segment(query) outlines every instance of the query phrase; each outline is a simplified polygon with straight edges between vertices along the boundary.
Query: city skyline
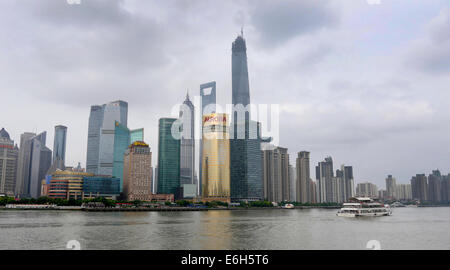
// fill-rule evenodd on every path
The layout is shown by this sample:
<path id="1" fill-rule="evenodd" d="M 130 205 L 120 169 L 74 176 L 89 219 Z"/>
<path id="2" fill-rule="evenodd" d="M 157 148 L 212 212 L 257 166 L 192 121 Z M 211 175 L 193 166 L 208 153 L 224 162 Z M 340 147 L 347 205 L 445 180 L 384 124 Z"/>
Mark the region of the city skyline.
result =
<path id="1" fill-rule="evenodd" d="M 281 117 L 295 122 L 282 122 L 280 129 L 280 145 L 287 148 L 293 165 L 298 151 L 311 151 L 311 167 L 327 156 L 332 156 L 335 165 L 350 164 L 354 167 L 355 183 L 369 181 L 381 187 L 387 175 L 392 174 L 399 183 L 408 183 L 415 173 L 427 173 L 437 168 L 444 172 L 450 171 L 447 153 L 449 149 L 442 134 L 448 134 L 444 124 L 449 118 L 442 106 L 449 95 L 439 89 L 445 89 L 447 66 L 428 63 L 439 56 L 420 50 L 427 41 L 437 48 L 436 53 L 445 53 L 448 42 L 445 35 L 439 35 L 445 28 L 449 14 L 442 1 L 432 1 L 424 15 L 404 30 L 412 44 L 399 44 L 394 38 L 384 45 L 382 35 L 369 39 L 356 30 L 355 37 L 361 39 L 360 53 L 345 55 L 346 44 L 333 48 L 358 63 L 344 65 L 343 69 L 354 69 L 362 64 L 365 50 L 373 52 L 372 57 L 382 53 L 386 46 L 399 50 L 404 46 L 421 51 L 420 57 L 409 59 L 423 64 L 417 80 L 408 77 L 415 72 L 394 72 L 392 77 L 386 77 L 385 65 L 372 59 L 361 69 L 360 77 L 368 77 L 374 70 L 376 75 L 363 80 L 343 75 L 330 58 L 339 59 L 340 54 L 327 49 L 329 37 L 344 37 L 350 23 L 365 15 L 380 14 L 391 8 L 394 13 L 399 12 L 397 4 L 387 3 L 376 6 L 360 4 L 351 5 L 343 4 L 339 12 L 332 11 L 333 2 L 323 6 L 290 2 L 278 5 L 271 11 L 263 4 L 259 8 L 245 4 L 237 7 L 230 3 L 223 4 L 226 8 L 216 25 L 222 29 L 220 36 L 197 24 L 187 26 L 189 30 L 206 30 L 195 32 L 205 47 L 198 47 L 196 40 L 178 47 L 171 45 L 166 50 L 183 66 L 193 64 L 192 71 L 185 72 L 177 68 L 168 68 L 175 79 L 167 84 L 163 61 L 137 60 L 133 53 L 120 50 L 117 61 L 105 60 L 113 54 L 103 53 L 93 61 L 68 63 L 69 58 L 62 58 L 60 62 L 54 62 L 59 56 L 71 54 L 58 46 L 43 41 L 39 35 L 31 36 L 46 50 L 57 46 L 54 53 L 35 60 L 33 67 L 42 67 L 47 82 L 42 81 L 45 87 L 31 86 L 33 79 L 28 70 L 16 63 L 11 70 L 26 73 L 22 84 L 11 77 L 12 84 L 8 85 L 5 80 L 0 80 L 2 89 L 22 90 L 20 101 L 26 104 L 25 108 L 15 103 L 16 91 L 6 91 L 3 96 L 13 101 L 0 108 L 0 115 L 9 115 L 1 125 L 9 132 L 12 139 L 18 144 L 22 133 L 47 131 L 47 142 L 53 142 L 53 127 L 60 124 L 68 127 L 66 157 L 66 166 L 74 166 L 80 161 L 85 168 L 89 106 L 121 99 L 129 103 L 130 126 L 146 128 L 145 140 L 157 154 L 158 118 L 167 116 L 174 103 L 181 103 L 187 87 L 195 94 L 201 82 L 217 81 L 218 103 L 231 103 L 230 41 L 236 37 L 243 23 L 248 46 L 252 101 L 263 103 L 279 102 L 282 106 Z M 124 8 L 114 1 L 107 5 L 100 1 L 96 4 L 83 3 L 79 8 L 84 9 L 97 5 L 102 11 L 93 30 L 108 38 L 107 27 L 117 23 L 125 27 L 139 25 L 138 18 L 150 19 L 152 14 L 144 14 Z M 262 14 L 268 15 L 268 24 L 273 23 L 270 18 L 286 11 L 286 6 L 318 12 L 317 22 L 310 18 L 303 18 L 305 27 L 297 32 L 289 29 L 268 39 L 271 27 L 260 22 Z M 134 81 L 112 79 L 123 59 L 133 60 L 133 70 L 145 71 L 149 68 L 156 73 L 146 80 L 134 75 Z M 300 46 L 298 51 L 306 62 L 291 62 L 289 66 L 297 71 L 284 74 L 286 67 L 273 71 L 283 65 L 279 61 L 295 53 L 291 48 L 305 40 L 313 41 L 311 46 Z M 50 13 L 45 19 L 38 16 L 25 20 L 25 25 L 34 21 L 46 24 L 53 34 L 68 34 L 70 30 L 56 30 Z M 77 30 L 82 29 L 84 22 L 76 22 L 79 16 L 92 21 L 94 17 L 83 10 L 83 14 L 74 14 L 63 21 L 63 25 L 74 23 Z M 60 6 L 43 1 L 39 6 L 30 3 L 29 7 L 42 13 L 47 8 L 54 10 L 62 9 L 62 14 L 72 7 Z M 396 33 L 385 28 L 391 24 L 384 22 L 378 29 L 374 22 L 365 24 L 366 30 L 391 36 Z M 63 71 L 65 75 L 76 78 L 61 86 L 53 68 L 68 65 Z M 323 79 L 329 86 L 322 86 L 314 68 L 330 72 L 330 65 L 336 73 L 333 78 Z M 371 108 L 372 103 L 366 101 L 372 97 L 382 102 L 376 109 L 370 114 L 364 107 Z M 160 7 L 170 14 L 180 11 L 178 5 L 173 3 Z M 84 52 L 91 54 L 102 48 L 95 46 L 85 51 L 73 46 L 75 56 Z M 103 68 L 93 69 L 103 61 L 112 64 L 112 74 Z M 357 98 L 344 99 L 343 103 L 330 103 L 330 99 L 353 96 Z M 423 6 L 417 3 L 407 4 L 411 12 Z M 29 44 L 15 40 L 20 54 L 11 56 L 22 56 L 20 48 Z M 77 68 L 84 66 L 93 72 L 90 77 Z M 139 52 L 156 48 L 147 41 L 148 47 L 135 49 Z M 0 63 L 1 67 L 12 64 L 9 56 Z M 349 10 L 361 12 L 358 17 L 350 17 Z M 400 15 L 401 23 L 397 27 L 407 24 L 408 19 Z M 429 97 L 425 98 L 419 94 L 427 88 Z M 8 0 L 0 5 L 15 8 Z M 370 64 L 382 65 L 375 70 L 369 69 Z M 179 55 L 178 49 L 187 49 L 186 55 Z M 420 155 L 427 155 L 427 160 L 412 158 Z M 7 22 L 14 19 L 6 15 L 1 20 Z M 271 90 L 278 89 L 277 97 L 272 97 Z M 208 61 L 212 57 L 218 64 L 209 65 Z M 37 94 L 46 99 L 32 99 Z M 389 89 L 393 94 L 387 93 L 380 88 Z M 321 58 L 322 62 L 316 62 L 314 56 Z M 89 42 L 97 42 L 80 35 Z M 2 45 L 8 50 L 9 42 Z M 272 71 L 278 76 L 268 76 Z M 224 19 L 225 14 L 233 19 Z M 197 59 L 203 64 L 194 64 Z M 298 81 L 291 78 L 299 75 Z M 351 131 L 342 136 L 344 130 Z M 95 79 L 98 75 L 105 80 Z M 34 110 L 39 113 L 26 113 Z M 106 17 L 111 14 L 118 17 Z M 323 96 L 332 93 L 328 98 Z"/>

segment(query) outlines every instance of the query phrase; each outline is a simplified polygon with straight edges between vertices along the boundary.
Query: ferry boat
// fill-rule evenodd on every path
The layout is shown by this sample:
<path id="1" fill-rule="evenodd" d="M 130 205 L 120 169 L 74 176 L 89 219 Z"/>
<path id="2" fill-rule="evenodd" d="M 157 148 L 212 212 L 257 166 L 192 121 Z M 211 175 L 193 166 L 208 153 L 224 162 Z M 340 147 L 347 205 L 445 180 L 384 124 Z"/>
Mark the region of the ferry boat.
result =
<path id="1" fill-rule="evenodd" d="M 355 198 L 350 198 L 348 203 L 344 203 L 342 208 L 338 211 L 337 216 L 344 217 L 368 217 L 385 216 L 389 216 L 393 213 L 389 205 L 378 202 L 370 198 L 358 197 L 353 197 Z"/>

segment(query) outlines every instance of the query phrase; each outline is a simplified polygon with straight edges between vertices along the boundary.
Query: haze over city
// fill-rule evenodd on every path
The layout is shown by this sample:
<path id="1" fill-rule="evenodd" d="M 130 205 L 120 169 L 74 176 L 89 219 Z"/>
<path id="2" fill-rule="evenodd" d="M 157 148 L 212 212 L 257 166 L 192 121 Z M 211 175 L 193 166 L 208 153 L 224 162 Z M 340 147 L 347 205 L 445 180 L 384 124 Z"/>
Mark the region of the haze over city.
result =
<path id="1" fill-rule="evenodd" d="M 21 133 L 48 131 L 47 146 L 52 148 L 54 126 L 61 124 L 68 127 L 66 166 L 85 165 L 88 122 L 90 106 L 121 99 L 128 102 L 128 127 L 145 129 L 145 139 L 156 156 L 158 140 L 158 118 L 169 116 L 173 105 L 183 102 L 187 90 L 191 96 L 199 95 L 199 85 L 213 80 L 217 82 L 217 101 L 224 105 L 231 102 L 231 43 L 243 28 L 246 39 L 252 104 L 280 104 L 280 145 L 289 149 L 292 165 L 299 150 L 311 151 L 311 166 L 331 155 L 336 168 L 344 163 L 354 167 L 355 182 L 371 181 L 382 187 L 387 174 L 394 175 L 399 183 L 407 183 L 415 173 L 429 173 L 438 167 L 444 174 L 450 171 L 449 145 L 448 141 L 450 113 L 448 109 L 450 75 L 450 11 L 447 1 L 382 1 L 377 5 L 371 5 L 366 1 L 228 1 L 223 3 L 215 1 L 83 1 L 78 5 L 69 5 L 64 1 L 19 1 L 8 0 L 0 2 L 0 48 L 4 53 L 0 59 L 1 118 L 0 127 L 5 127 L 17 144 Z"/>

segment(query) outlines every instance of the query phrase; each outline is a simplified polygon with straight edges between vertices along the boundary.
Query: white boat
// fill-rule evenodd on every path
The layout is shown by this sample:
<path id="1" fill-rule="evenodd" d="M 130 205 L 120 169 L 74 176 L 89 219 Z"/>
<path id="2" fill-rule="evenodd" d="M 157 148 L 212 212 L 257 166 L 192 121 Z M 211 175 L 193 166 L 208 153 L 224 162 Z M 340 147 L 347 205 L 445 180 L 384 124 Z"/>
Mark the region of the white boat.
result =
<path id="1" fill-rule="evenodd" d="M 370 198 L 357 197 L 353 198 L 350 198 L 348 203 L 344 203 L 342 208 L 338 211 L 337 216 L 344 217 L 368 217 L 387 216 L 391 215 L 392 211 L 389 205 L 385 204 L 375 201 Z"/>
<path id="2" fill-rule="evenodd" d="M 282 206 L 282 208 L 287 209 L 293 209 L 296 207 L 292 204 L 284 204 L 286 205 Z"/>

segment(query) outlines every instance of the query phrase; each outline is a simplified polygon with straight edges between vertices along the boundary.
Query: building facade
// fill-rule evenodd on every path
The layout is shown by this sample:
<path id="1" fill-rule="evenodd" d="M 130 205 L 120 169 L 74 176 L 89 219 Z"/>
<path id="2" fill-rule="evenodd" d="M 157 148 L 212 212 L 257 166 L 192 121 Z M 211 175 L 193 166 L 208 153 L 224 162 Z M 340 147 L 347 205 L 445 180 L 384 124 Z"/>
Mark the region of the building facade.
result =
<path id="1" fill-rule="evenodd" d="M 172 136 L 172 125 L 178 120 L 175 118 L 161 118 L 159 121 L 158 153 L 158 194 L 175 194 L 179 193 L 180 185 L 180 141 Z"/>
<path id="2" fill-rule="evenodd" d="M 296 161 L 297 180 L 296 189 L 296 201 L 303 203 L 311 202 L 310 189 L 310 152 L 302 151 L 298 153 Z"/>
<path id="3" fill-rule="evenodd" d="M 17 174 L 17 167 L 19 151 L 17 145 L 14 145 L 14 141 L 10 137 L 7 131 L 3 127 L 0 131 L 0 194 L 4 194 L 8 196 L 14 196 L 15 190 L 15 186 Z"/>
<path id="4" fill-rule="evenodd" d="M 416 176 L 412 177 L 411 182 L 411 184 L 412 196 L 414 200 L 418 200 L 422 202 L 427 202 L 428 200 L 428 185 L 427 176 L 424 174 L 416 174 Z"/>
<path id="5" fill-rule="evenodd" d="M 67 199 L 71 199 L 80 200 L 84 198 L 83 191 L 83 181 L 84 177 L 91 177 L 95 176 L 91 173 L 81 172 L 76 172 L 69 170 L 61 171 L 63 170 L 56 170 L 51 176 L 48 197 L 52 198 Z"/>
<path id="6" fill-rule="evenodd" d="M 376 185 L 369 182 L 365 182 L 363 183 L 358 183 L 356 189 L 356 196 L 361 197 L 366 197 L 375 198 L 379 196 L 378 189 Z"/>
<path id="7" fill-rule="evenodd" d="M 137 141 L 144 141 L 144 128 L 133 130 L 131 130 L 117 121 L 115 121 L 114 147 L 113 156 L 114 163 L 113 164 L 113 169 L 112 176 L 120 179 L 120 190 L 122 193 L 123 183 L 123 178 L 124 156 L 125 152 L 129 145 Z"/>
<path id="8" fill-rule="evenodd" d="M 389 198 L 393 199 L 397 198 L 396 187 L 397 187 L 396 180 L 392 175 L 387 175 L 389 176 L 385 179 L 386 185 L 386 197 Z"/>
<path id="9" fill-rule="evenodd" d="M 64 170 L 65 166 L 66 145 L 67 137 L 67 127 L 62 125 L 58 125 L 56 126 L 55 127 L 55 133 L 54 138 L 53 153 L 52 164 L 56 164 L 56 168 L 59 169 Z"/>
<path id="10" fill-rule="evenodd" d="M 205 83 L 200 85 L 201 109 L 200 115 L 202 120 L 205 115 L 216 113 L 216 81 Z M 198 194 L 201 195 L 202 189 L 202 162 L 203 158 L 202 155 L 203 151 L 202 149 L 203 145 L 200 137 L 199 165 L 199 169 L 198 190 Z M 201 124 L 200 130 L 200 134 L 203 134 L 202 126 Z"/>
<path id="11" fill-rule="evenodd" d="M 150 147 L 143 142 L 138 141 L 131 144 L 125 153 L 124 160 L 124 169 L 123 192 L 127 200 L 132 201 L 136 200 L 147 201 L 152 201 L 152 196 L 151 189 L 152 183 L 151 181 L 152 177 L 151 154 Z"/>
<path id="12" fill-rule="evenodd" d="M 317 199 L 319 203 L 335 202 L 335 199 L 333 195 L 333 181 L 334 175 L 333 166 L 333 162 L 331 157 L 326 157 L 324 161 L 318 163 L 316 167 L 317 194 Z"/>
<path id="13" fill-rule="evenodd" d="M 219 201 L 230 202 L 230 157 L 229 134 L 229 124 L 228 115 L 215 113 L 203 116 L 202 123 L 202 128 L 203 132 L 202 137 L 202 158 L 203 156 L 202 165 L 202 200 L 207 201 Z"/>
<path id="14" fill-rule="evenodd" d="M 187 93 L 186 98 L 181 107 L 179 115 L 181 123 L 181 130 L 180 153 L 180 186 L 189 185 L 197 185 L 194 175 L 195 175 L 195 115 L 194 106 L 190 100 Z"/>
<path id="15" fill-rule="evenodd" d="M 264 199 L 269 201 L 278 203 L 284 201 L 291 201 L 290 194 L 289 163 L 289 156 L 287 152 L 287 148 L 268 146 L 266 149 L 262 150 L 263 156 L 263 181 Z"/>
<path id="16" fill-rule="evenodd" d="M 117 121 L 124 126 L 127 127 L 128 107 L 128 103 L 120 100 L 101 105 L 102 106 L 97 105 L 91 106 L 91 110 L 89 120 L 88 135 L 87 152 L 86 171 L 92 173 L 100 175 L 113 175 L 114 154 L 115 122 Z"/>
<path id="17" fill-rule="evenodd" d="M 232 122 L 230 134 L 231 200 L 234 201 L 254 201 L 263 199 L 262 165 L 260 123 L 251 120 L 250 109 L 250 100 L 249 83 L 246 48 L 246 43 L 242 32 L 232 44 L 232 102 L 233 106 L 232 117 Z"/>

